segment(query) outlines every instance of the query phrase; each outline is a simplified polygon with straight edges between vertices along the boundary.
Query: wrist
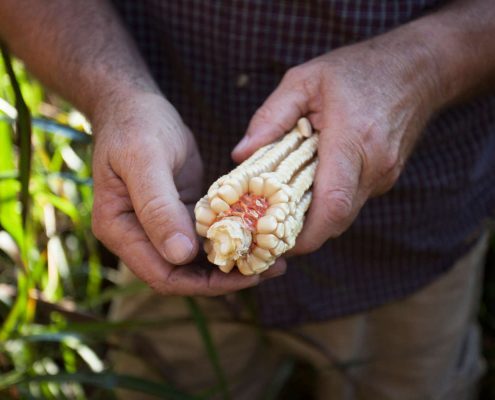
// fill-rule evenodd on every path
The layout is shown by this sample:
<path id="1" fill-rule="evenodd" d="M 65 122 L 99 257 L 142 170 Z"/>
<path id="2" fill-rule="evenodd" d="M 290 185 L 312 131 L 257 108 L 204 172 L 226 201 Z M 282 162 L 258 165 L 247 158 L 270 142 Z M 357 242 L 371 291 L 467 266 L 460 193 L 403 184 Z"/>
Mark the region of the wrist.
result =
<path id="1" fill-rule="evenodd" d="M 482 18 L 473 19 L 469 8 L 458 8 L 458 4 L 454 2 L 450 7 L 445 7 L 436 12 L 412 22 L 406 26 L 429 55 L 432 65 L 434 65 L 432 78 L 435 82 L 436 88 L 436 108 L 442 108 L 467 99 L 489 87 L 494 74 L 495 60 L 495 48 L 492 41 L 492 37 L 494 26 L 484 23 Z M 484 14 L 490 14 L 487 9 Z M 464 1 L 465 5 L 470 3 Z"/>
<path id="2" fill-rule="evenodd" d="M 421 26 L 411 23 L 369 40 L 368 46 L 372 51 L 371 55 L 376 61 L 377 68 L 382 69 L 382 84 L 388 86 L 392 83 L 398 96 L 406 100 L 409 105 L 414 106 L 419 115 L 423 115 L 426 120 L 433 114 L 442 108 L 449 99 L 454 96 L 450 81 L 446 76 L 451 74 L 445 69 L 441 62 L 443 52 L 439 53 L 429 39 L 429 32 Z"/>
<path id="3" fill-rule="evenodd" d="M 442 26 L 434 23 L 428 16 L 424 18 L 413 22 L 408 27 L 412 36 L 422 48 L 429 67 L 420 72 L 427 77 L 431 83 L 431 92 L 435 112 L 454 102 L 460 97 L 468 84 L 465 73 L 463 73 L 462 57 L 458 56 L 460 51 L 456 42 Z"/>
<path id="4" fill-rule="evenodd" d="M 92 126 L 95 145 L 106 143 L 112 146 L 119 146 L 125 149 L 140 149 L 146 153 L 146 151 L 153 151 L 159 148 L 167 148 L 166 154 L 170 156 L 169 165 L 173 166 L 182 165 L 187 153 L 188 143 L 190 133 L 178 113 L 173 106 L 162 94 L 158 93 L 132 89 L 118 88 L 111 95 L 100 97 L 99 103 L 91 117 L 90 122 Z"/>
<path id="5" fill-rule="evenodd" d="M 134 103 L 134 107 L 138 107 L 139 103 L 138 99 L 147 96 L 154 96 L 158 99 L 163 99 L 163 96 L 157 86 L 152 81 L 148 82 L 144 81 L 131 81 L 126 83 L 118 82 L 105 82 L 100 85 L 92 85 L 91 90 L 92 93 L 84 96 L 85 100 L 82 104 L 82 110 L 86 115 L 92 124 L 97 124 L 103 119 L 112 115 L 116 110 L 125 106 L 125 104 L 130 104 Z"/>

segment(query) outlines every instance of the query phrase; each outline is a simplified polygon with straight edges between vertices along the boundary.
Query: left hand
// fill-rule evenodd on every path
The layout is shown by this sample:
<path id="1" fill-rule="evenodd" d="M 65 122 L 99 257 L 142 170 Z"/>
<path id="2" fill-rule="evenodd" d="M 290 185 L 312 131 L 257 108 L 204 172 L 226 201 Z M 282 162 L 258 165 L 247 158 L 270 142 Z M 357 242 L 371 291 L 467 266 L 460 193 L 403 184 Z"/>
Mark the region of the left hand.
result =
<path id="1" fill-rule="evenodd" d="M 235 161 L 242 161 L 260 147 L 275 140 L 293 127 L 299 117 L 305 116 L 309 118 L 315 130 L 320 131 L 319 162 L 313 189 L 313 199 L 304 227 L 293 250 L 294 255 L 316 251 L 327 239 L 338 236 L 348 228 L 367 199 L 384 193 L 392 187 L 398 178 L 425 124 L 440 104 L 436 64 L 427 48 L 420 43 L 403 43 L 400 37 L 392 32 L 367 41 L 341 48 L 290 69 L 285 75 L 277 88 L 257 111 L 250 122 L 246 135 L 233 152 Z"/>

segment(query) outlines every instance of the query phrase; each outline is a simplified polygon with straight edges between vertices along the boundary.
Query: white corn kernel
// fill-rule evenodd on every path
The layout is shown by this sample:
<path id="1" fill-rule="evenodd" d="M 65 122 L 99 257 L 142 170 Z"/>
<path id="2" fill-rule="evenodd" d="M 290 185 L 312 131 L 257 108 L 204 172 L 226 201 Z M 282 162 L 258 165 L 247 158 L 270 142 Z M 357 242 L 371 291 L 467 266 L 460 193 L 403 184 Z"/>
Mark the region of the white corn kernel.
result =
<path id="1" fill-rule="evenodd" d="M 284 223 L 284 239 L 286 239 L 292 235 L 293 234 L 293 230 L 290 223 L 286 220 Z"/>
<path id="2" fill-rule="evenodd" d="M 242 274 L 247 276 L 252 275 L 255 273 L 249 264 L 246 259 L 242 258 L 237 260 L 237 265 L 239 270 Z"/>
<path id="3" fill-rule="evenodd" d="M 275 234 L 278 238 L 282 239 L 284 236 L 285 228 L 283 223 L 279 223 L 275 231 Z"/>
<path id="4" fill-rule="evenodd" d="M 231 186 L 236 192 L 239 197 L 243 195 L 244 193 L 241 181 L 239 179 L 231 178 L 229 180 L 225 182 L 225 184 Z"/>
<path id="5" fill-rule="evenodd" d="M 289 210 L 287 213 L 288 214 L 294 214 L 296 209 L 296 203 L 294 201 L 290 201 L 292 202 L 289 202 L 288 206 Z"/>
<path id="6" fill-rule="evenodd" d="M 275 247 L 279 242 L 280 241 L 275 235 L 271 234 L 257 234 L 256 237 L 256 242 L 258 246 L 266 249 L 270 249 Z"/>
<path id="7" fill-rule="evenodd" d="M 289 199 L 289 196 L 281 190 L 280 190 L 268 198 L 268 201 L 270 205 L 276 204 L 279 203 L 288 203 Z"/>
<path id="8" fill-rule="evenodd" d="M 209 226 L 207 226 L 198 222 L 196 222 L 195 227 L 196 227 L 196 231 L 198 234 L 199 235 L 203 237 L 206 237 Z"/>
<path id="9" fill-rule="evenodd" d="M 238 201 L 240 196 L 239 195 L 235 189 L 231 186 L 227 184 L 225 184 L 218 190 L 218 194 L 227 204 L 231 205 Z"/>
<path id="10" fill-rule="evenodd" d="M 249 184 L 249 192 L 253 194 L 261 196 L 263 193 L 263 191 L 264 179 L 260 177 L 254 177 L 250 179 Z"/>
<path id="11" fill-rule="evenodd" d="M 269 197 L 273 194 L 277 192 L 281 187 L 281 185 L 279 181 L 271 177 L 267 179 L 266 179 L 264 183 L 263 194 L 265 197 Z"/>
<path id="12" fill-rule="evenodd" d="M 221 271 L 225 273 L 229 273 L 233 268 L 235 265 L 236 264 L 234 260 L 233 260 L 228 263 L 229 264 L 224 265 L 220 265 L 218 266 Z"/>
<path id="13" fill-rule="evenodd" d="M 257 232 L 260 233 L 272 233 L 277 227 L 277 221 L 275 217 L 271 215 L 265 215 L 258 220 L 257 225 Z"/>
<path id="14" fill-rule="evenodd" d="M 265 269 L 266 264 L 265 261 L 257 257 L 253 254 L 249 254 L 247 257 L 247 262 L 250 266 L 252 270 L 256 273 Z"/>
<path id="15" fill-rule="evenodd" d="M 310 137 L 312 133 L 312 129 L 311 124 L 307 118 L 303 117 L 304 118 L 300 118 L 297 122 L 297 127 L 302 135 L 307 138 L 309 138 Z"/>
<path id="16" fill-rule="evenodd" d="M 252 254 L 256 255 L 259 258 L 265 261 L 268 261 L 272 259 L 273 257 L 269 250 L 263 248 L 258 246 L 254 246 L 253 251 L 252 249 Z"/>
<path id="17" fill-rule="evenodd" d="M 211 251 L 207 253 L 207 257 L 208 261 L 209 261 L 214 264 L 215 262 L 216 254 L 214 249 L 213 248 L 210 250 Z"/>
<path id="18" fill-rule="evenodd" d="M 284 221 L 286 217 L 286 215 L 281 207 L 278 206 L 278 204 L 268 208 L 265 214 L 266 215 L 270 215 L 274 216 L 277 220 L 278 221 Z"/>
<path id="19" fill-rule="evenodd" d="M 204 207 L 198 207 L 195 211 L 195 217 L 198 222 L 209 227 L 217 217 L 217 214 L 213 212 L 214 211 L 209 208 L 208 204 L 208 208 Z"/>
<path id="20" fill-rule="evenodd" d="M 228 211 L 230 207 L 229 208 L 229 204 L 225 202 L 225 201 L 218 197 L 214 197 L 216 198 L 213 198 L 210 205 L 212 209 L 213 210 L 217 213 Z"/>
<path id="21" fill-rule="evenodd" d="M 280 256 L 281 255 L 286 251 L 287 247 L 286 243 L 283 241 L 279 241 L 279 243 L 274 247 L 270 249 L 271 253 L 276 257 Z"/>
<path id="22" fill-rule="evenodd" d="M 283 210 L 283 212 L 287 215 L 291 214 L 290 203 L 291 202 L 287 203 L 280 203 L 275 206 Z"/>

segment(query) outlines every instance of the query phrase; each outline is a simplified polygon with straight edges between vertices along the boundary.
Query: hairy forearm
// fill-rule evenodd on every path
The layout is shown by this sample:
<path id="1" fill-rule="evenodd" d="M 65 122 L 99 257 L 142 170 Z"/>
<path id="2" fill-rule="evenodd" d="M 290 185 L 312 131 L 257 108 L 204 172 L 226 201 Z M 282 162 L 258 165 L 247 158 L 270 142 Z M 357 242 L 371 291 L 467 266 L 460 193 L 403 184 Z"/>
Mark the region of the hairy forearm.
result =
<path id="1" fill-rule="evenodd" d="M 409 24 L 406 28 L 419 41 L 423 44 L 432 58 L 433 70 L 437 85 L 439 108 L 466 99 L 476 94 L 494 90 L 495 83 L 495 0 L 457 0 L 449 3 L 445 6 L 434 12 Z"/>
<path id="2" fill-rule="evenodd" d="M 159 92 L 131 39 L 121 25 L 118 17 L 110 4 L 105 0 L 1 0 L 0 5 L 0 37 L 16 55 L 26 63 L 29 69 L 47 85 L 65 97 L 91 118 L 96 110 L 106 102 L 135 91 L 150 92 Z"/>

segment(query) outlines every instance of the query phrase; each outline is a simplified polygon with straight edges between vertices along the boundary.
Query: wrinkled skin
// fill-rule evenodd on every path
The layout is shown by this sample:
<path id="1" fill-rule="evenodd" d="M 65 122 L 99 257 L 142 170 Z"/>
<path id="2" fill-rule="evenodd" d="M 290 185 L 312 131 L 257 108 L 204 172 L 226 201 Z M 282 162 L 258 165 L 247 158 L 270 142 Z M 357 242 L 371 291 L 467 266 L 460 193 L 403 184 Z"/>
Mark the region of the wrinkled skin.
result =
<path id="1" fill-rule="evenodd" d="M 216 268 L 204 269 L 190 263 L 197 254 L 199 246 L 189 212 L 201 193 L 202 163 L 192 135 L 175 110 L 161 95 L 153 94 L 133 93 L 101 107 L 93 120 L 95 139 L 93 166 L 95 193 L 93 216 L 93 232 L 107 247 L 121 258 L 136 275 L 159 293 L 185 295 L 217 295 L 231 292 L 254 285 L 266 278 L 284 273 L 285 265 L 283 261 L 263 277 L 245 277 L 237 272 L 226 275 Z M 166 240 L 181 232 L 186 243 L 175 242 L 167 248 Z"/>
<path id="2" fill-rule="evenodd" d="M 309 253 L 316 250 L 328 239 L 339 235 L 348 228 L 368 198 L 385 193 L 396 181 L 426 122 L 438 106 L 435 65 L 426 48 L 410 46 L 401 51 L 401 42 L 380 37 L 376 39 L 339 49 L 290 69 L 285 75 L 277 88 L 253 116 L 245 137 L 232 153 L 235 160 L 241 162 L 261 146 L 274 140 L 290 129 L 300 116 L 308 116 L 314 128 L 321 132 L 318 152 L 320 160 L 315 179 L 313 191 L 313 199 L 304 227 L 291 254 Z"/>

